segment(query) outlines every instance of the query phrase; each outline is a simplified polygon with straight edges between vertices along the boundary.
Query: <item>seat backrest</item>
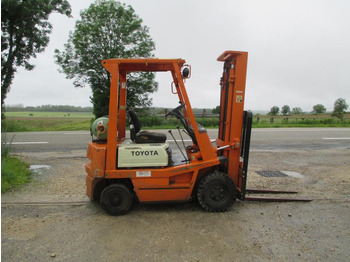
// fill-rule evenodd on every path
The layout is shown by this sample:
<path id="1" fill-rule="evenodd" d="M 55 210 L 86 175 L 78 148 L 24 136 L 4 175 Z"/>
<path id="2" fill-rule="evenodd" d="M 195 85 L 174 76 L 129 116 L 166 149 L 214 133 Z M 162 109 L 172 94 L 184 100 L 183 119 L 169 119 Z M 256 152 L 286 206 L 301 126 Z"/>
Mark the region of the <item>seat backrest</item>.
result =
<path id="1" fill-rule="evenodd" d="M 135 112 L 131 110 L 130 109 L 127 113 L 128 115 L 128 119 L 130 126 L 130 137 L 132 141 L 135 141 L 136 139 L 136 135 L 141 129 L 141 124 Z"/>

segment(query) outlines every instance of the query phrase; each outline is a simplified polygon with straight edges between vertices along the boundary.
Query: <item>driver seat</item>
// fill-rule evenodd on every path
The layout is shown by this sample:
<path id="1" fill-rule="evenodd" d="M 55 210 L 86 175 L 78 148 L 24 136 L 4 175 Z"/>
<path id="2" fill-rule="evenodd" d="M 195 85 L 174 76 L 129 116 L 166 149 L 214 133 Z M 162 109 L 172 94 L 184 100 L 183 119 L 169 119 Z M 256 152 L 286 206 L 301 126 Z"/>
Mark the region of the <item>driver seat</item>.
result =
<path id="1" fill-rule="evenodd" d="M 166 135 L 162 133 L 151 132 L 147 131 L 140 131 L 142 126 L 137 116 L 134 111 L 130 110 L 127 113 L 130 126 L 130 137 L 133 142 L 140 143 L 165 143 L 166 139 Z"/>

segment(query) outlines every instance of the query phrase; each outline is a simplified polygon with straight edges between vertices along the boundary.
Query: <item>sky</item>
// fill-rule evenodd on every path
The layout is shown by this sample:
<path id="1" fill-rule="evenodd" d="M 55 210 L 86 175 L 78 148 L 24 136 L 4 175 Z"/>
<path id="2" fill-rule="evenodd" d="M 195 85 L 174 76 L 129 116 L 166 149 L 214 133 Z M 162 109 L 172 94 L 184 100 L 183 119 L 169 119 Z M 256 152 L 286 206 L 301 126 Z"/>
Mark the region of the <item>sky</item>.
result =
<path id="1" fill-rule="evenodd" d="M 273 106 L 301 107 L 305 112 L 310 111 L 315 104 L 322 104 L 331 112 L 336 98 L 345 98 L 350 106 L 350 1 L 346 0 L 179 0 L 131 0 L 122 2 L 132 6 L 139 17 L 143 19 L 143 24 L 150 28 L 150 34 L 156 45 L 155 56 L 159 58 L 183 58 L 192 67 L 192 77 L 186 81 L 186 87 L 193 108 L 213 108 L 219 105 L 219 81 L 222 74 L 222 63 L 215 59 L 226 50 L 248 51 L 248 65 L 245 104 L 245 110 L 268 110 Z M 75 88 L 72 80 L 66 79 L 64 74 L 58 72 L 58 66 L 54 61 L 54 49 L 62 50 L 67 41 L 69 32 L 74 30 L 75 21 L 80 19 L 79 13 L 95 1 L 85 0 L 69 0 L 73 13 L 73 19 L 57 14 L 52 14 L 49 19 L 53 26 L 53 31 L 50 37 L 50 43 L 46 50 L 30 61 L 37 67 L 29 72 L 19 67 L 5 103 L 7 105 L 37 106 L 47 104 L 60 105 L 91 106 L 90 100 L 91 92 L 89 87 Z M 174 107 L 178 105 L 178 98 L 171 94 L 171 77 L 162 73 L 156 76 L 159 83 L 159 90 L 151 96 L 155 107 Z"/>

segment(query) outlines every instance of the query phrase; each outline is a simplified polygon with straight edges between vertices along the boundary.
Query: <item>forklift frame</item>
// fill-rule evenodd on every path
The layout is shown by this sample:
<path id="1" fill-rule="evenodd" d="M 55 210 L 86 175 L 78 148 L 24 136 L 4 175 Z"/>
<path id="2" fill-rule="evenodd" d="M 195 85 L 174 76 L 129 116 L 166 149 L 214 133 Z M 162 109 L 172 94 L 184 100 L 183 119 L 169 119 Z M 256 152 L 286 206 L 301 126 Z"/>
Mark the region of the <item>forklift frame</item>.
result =
<path id="1" fill-rule="evenodd" d="M 242 181 L 239 177 L 240 169 L 244 167 L 240 160 L 244 97 L 247 60 L 247 52 L 227 51 L 217 59 L 236 67 L 230 69 L 229 86 L 229 92 L 232 96 L 221 110 L 222 116 L 224 108 L 231 111 L 226 120 L 230 125 L 221 121 L 220 130 L 224 128 L 227 135 L 217 141 L 217 146 L 225 148 L 219 150 L 227 160 L 223 165 L 217 154 L 218 150 L 211 142 L 205 129 L 198 127 L 185 87 L 181 70 L 185 63 L 184 59 L 113 59 L 103 60 L 102 64 L 111 75 L 108 134 L 106 144 L 90 142 L 87 155 L 91 161 L 86 164 L 87 180 L 87 194 L 91 200 L 98 199 L 102 190 L 109 182 L 113 183 L 117 180 L 132 186 L 140 202 L 187 201 L 193 196 L 195 187 L 202 176 L 226 165 L 227 174 L 234 181 L 240 195 L 244 194 L 241 189 Z M 126 130 L 126 106 L 127 88 L 126 84 L 127 74 L 136 71 L 149 72 L 159 72 L 170 71 L 172 75 L 178 97 L 183 107 L 183 113 L 186 121 L 193 130 L 197 141 L 190 148 L 185 149 L 190 162 L 181 165 L 156 168 L 136 168 L 126 169 L 117 167 L 117 146 L 125 140 Z M 243 172 L 246 176 L 247 161 Z M 241 97 L 237 101 L 236 93 Z M 243 152 L 250 152 L 248 148 Z"/>
<path id="2" fill-rule="evenodd" d="M 197 124 L 185 86 L 181 70 L 185 64 L 185 59 L 157 59 L 153 58 L 133 59 L 110 59 L 100 62 L 111 75 L 108 134 L 106 143 L 90 142 L 88 147 L 87 156 L 90 160 L 85 166 L 86 174 L 87 194 L 92 201 L 103 197 L 101 204 L 108 205 L 108 201 L 123 205 L 122 211 L 111 211 L 110 214 L 123 214 L 131 207 L 131 194 L 135 193 L 140 202 L 188 201 L 197 196 L 202 207 L 209 211 L 219 212 L 225 210 L 237 197 L 241 200 L 276 201 L 310 201 L 305 200 L 278 198 L 246 197 L 246 193 L 294 193 L 296 192 L 246 189 L 252 121 L 252 113 L 244 111 L 245 90 L 248 52 L 226 51 L 216 59 L 224 63 L 221 81 L 220 114 L 218 137 L 214 147 L 205 129 Z M 181 105 L 175 109 L 182 108 L 181 122 L 190 128 L 193 145 L 186 147 L 187 158 L 185 163 L 174 166 L 170 165 L 161 167 L 119 168 L 117 160 L 118 148 L 126 139 L 126 129 L 127 73 L 140 72 L 170 72 L 173 78 L 173 83 Z M 128 201 L 123 202 L 125 195 Z M 203 198 L 209 202 L 204 203 Z"/>

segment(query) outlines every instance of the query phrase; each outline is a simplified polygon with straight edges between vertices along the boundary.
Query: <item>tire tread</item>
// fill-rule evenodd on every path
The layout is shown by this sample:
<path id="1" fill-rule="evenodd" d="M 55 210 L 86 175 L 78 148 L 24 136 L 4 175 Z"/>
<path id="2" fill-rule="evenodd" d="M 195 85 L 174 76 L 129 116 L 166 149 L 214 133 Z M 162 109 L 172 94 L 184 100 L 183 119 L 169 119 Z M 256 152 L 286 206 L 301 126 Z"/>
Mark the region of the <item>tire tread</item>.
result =
<path id="1" fill-rule="evenodd" d="M 198 186 L 197 193 L 197 197 L 198 201 L 202 208 L 209 212 L 224 212 L 235 202 L 236 198 L 236 193 L 237 191 L 234 183 L 230 177 L 226 174 L 221 172 L 213 172 L 203 177 L 200 182 Z M 232 194 L 229 195 L 233 197 L 232 198 L 228 200 L 226 205 L 222 207 L 213 207 L 206 203 L 203 195 L 206 187 L 211 183 L 214 181 L 219 181 L 223 182 L 228 185 L 229 190 L 232 190 Z"/>

